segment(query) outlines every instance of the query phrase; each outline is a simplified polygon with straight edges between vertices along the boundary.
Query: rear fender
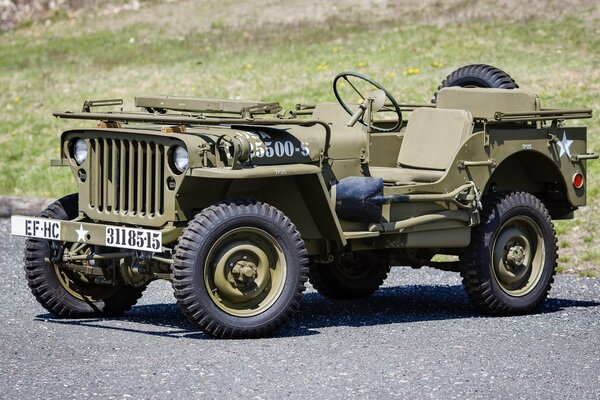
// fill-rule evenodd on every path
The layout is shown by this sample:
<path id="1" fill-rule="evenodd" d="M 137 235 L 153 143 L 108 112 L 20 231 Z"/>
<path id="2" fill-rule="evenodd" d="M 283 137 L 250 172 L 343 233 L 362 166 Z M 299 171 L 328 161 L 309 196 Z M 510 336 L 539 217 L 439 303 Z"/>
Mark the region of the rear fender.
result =
<path id="1" fill-rule="evenodd" d="M 572 183 L 573 176 L 580 171 L 585 179 L 587 170 L 586 160 L 575 161 L 570 156 L 586 153 L 586 128 L 576 127 L 574 128 L 561 128 L 510 130 L 490 130 L 491 156 L 497 160 L 497 165 L 486 185 L 485 191 L 496 190 L 500 191 L 511 190 L 523 190 L 534 194 L 541 198 L 546 204 L 554 218 L 568 217 L 570 212 L 586 204 L 586 186 L 576 189 Z M 550 133 L 558 139 L 568 141 L 568 152 L 562 151 L 560 142 L 551 139 Z"/>

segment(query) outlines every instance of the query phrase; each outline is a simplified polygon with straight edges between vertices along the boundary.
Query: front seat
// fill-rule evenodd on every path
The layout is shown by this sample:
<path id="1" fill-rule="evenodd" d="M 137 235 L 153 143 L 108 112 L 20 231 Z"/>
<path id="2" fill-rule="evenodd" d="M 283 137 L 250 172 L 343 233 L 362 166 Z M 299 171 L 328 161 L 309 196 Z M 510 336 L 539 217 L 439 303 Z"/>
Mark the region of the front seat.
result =
<path id="1" fill-rule="evenodd" d="M 473 130 L 473 117 L 468 111 L 451 109 L 417 108 L 412 113 L 408 121 L 398 158 L 398 167 L 369 167 L 370 176 L 382 178 L 385 183 L 400 185 L 434 182 L 442 178 L 462 143 Z"/>

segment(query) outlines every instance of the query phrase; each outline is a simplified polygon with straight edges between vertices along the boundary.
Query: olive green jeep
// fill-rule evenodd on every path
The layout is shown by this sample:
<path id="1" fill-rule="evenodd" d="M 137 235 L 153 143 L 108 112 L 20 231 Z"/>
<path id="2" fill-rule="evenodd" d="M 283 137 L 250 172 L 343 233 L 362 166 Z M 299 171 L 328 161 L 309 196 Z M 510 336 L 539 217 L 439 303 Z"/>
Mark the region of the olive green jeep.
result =
<path id="1" fill-rule="evenodd" d="M 445 79 L 430 104 L 401 104 L 377 82 L 357 73 L 340 73 L 332 83 L 337 103 L 299 104 L 292 110 L 284 110 L 275 102 L 245 101 L 160 96 L 135 98 L 136 112 L 98 111 L 99 107 L 123 105 L 123 100 L 86 101 L 81 112 L 56 112 L 57 118 L 97 120 L 97 127 L 67 130 L 62 134 L 60 156 L 52 165 L 71 168 L 79 192 L 59 199 L 36 217 L 12 216 L 12 234 L 26 236 L 25 273 L 34 296 L 47 310 L 60 317 L 76 318 L 120 315 L 134 305 L 152 279 L 172 280 L 175 296 L 185 316 L 203 331 L 220 338 L 266 337 L 298 310 L 307 279 L 320 294 L 332 298 L 355 298 L 371 295 L 382 284 L 392 266 L 428 266 L 461 273 L 469 298 L 482 312 L 493 315 L 531 313 L 541 305 L 550 290 L 557 263 L 557 242 L 552 220 L 573 218 L 573 212 L 586 203 L 586 162 L 599 156 L 586 150 L 586 127 L 566 127 L 566 120 L 591 118 L 591 109 L 543 109 L 538 95 L 520 88 L 505 72 L 487 65 L 470 65 L 456 70 Z"/>

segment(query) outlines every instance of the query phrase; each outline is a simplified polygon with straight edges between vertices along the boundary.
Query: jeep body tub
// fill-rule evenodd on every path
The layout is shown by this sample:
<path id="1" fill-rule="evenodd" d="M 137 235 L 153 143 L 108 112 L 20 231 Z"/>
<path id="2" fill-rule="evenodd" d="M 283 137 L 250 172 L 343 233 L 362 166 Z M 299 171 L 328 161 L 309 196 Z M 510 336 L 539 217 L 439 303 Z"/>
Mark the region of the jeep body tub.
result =
<path id="1" fill-rule="evenodd" d="M 586 202 L 586 162 L 599 156 L 587 151 L 586 127 L 567 127 L 565 121 L 591 117 L 591 109 L 542 109 L 538 95 L 518 89 L 446 87 L 436 94 L 436 104 L 402 105 L 371 78 L 348 72 L 337 77 L 363 79 L 375 88 L 358 106 L 341 101 L 335 82 L 333 87 L 340 103 L 322 103 L 285 112 L 275 103 L 172 97 L 138 97 L 135 101 L 141 112 L 98 112 L 92 108 L 123 103 L 119 101 L 86 102 L 83 112 L 56 112 L 57 118 L 98 120 L 96 128 L 67 130 L 61 135 L 61 158 L 51 164 L 71 168 L 79 195 L 59 203 L 39 218 L 13 216 L 12 233 L 29 237 L 28 257 L 44 259 L 29 266 L 32 275 L 53 264 L 60 287 L 79 300 L 125 311 L 152 279 L 172 279 L 178 301 L 189 319 L 208 333 L 221 337 L 262 337 L 277 327 L 295 310 L 307 277 L 320 292 L 331 297 L 359 297 L 376 291 L 392 265 L 432 266 L 476 277 L 466 286 L 472 300 L 485 312 L 500 314 L 531 311 L 539 305 L 549 290 L 556 261 L 555 238 L 550 219 L 567 219 Z M 95 312 L 75 304 L 67 315 L 95 315 L 109 311 L 101 307 Z M 495 298 L 482 296 L 477 285 L 485 277 L 494 288 Z M 461 261 L 435 262 L 430 260 L 436 253 L 458 256 Z M 380 111 L 396 112 L 396 120 L 378 120 Z M 57 314 L 57 305 L 41 303 Z M 35 296 L 43 296 L 42 290 L 32 286 Z M 491 236 L 483 231 L 486 225 L 495 232 Z"/>

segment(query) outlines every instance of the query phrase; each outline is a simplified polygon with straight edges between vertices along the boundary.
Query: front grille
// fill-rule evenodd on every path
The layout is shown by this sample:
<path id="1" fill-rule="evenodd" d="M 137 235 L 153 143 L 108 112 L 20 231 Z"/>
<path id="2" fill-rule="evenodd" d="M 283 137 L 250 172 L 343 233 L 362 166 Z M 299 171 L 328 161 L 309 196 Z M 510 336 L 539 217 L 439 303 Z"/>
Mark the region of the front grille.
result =
<path id="1" fill-rule="evenodd" d="M 151 217 L 162 216 L 164 212 L 164 188 L 166 156 L 166 150 L 164 145 L 150 141 L 113 139 L 109 138 L 91 138 L 89 141 L 90 163 L 89 206 L 98 212 L 132 216 Z"/>

